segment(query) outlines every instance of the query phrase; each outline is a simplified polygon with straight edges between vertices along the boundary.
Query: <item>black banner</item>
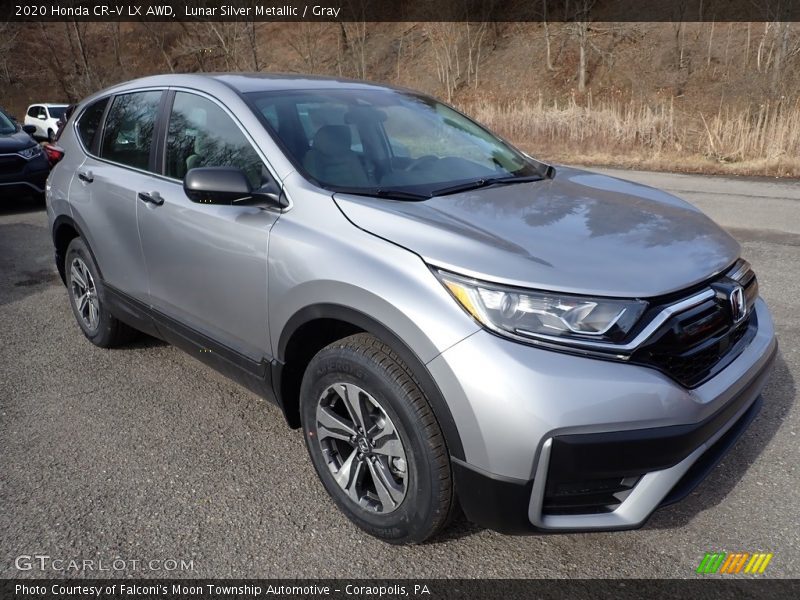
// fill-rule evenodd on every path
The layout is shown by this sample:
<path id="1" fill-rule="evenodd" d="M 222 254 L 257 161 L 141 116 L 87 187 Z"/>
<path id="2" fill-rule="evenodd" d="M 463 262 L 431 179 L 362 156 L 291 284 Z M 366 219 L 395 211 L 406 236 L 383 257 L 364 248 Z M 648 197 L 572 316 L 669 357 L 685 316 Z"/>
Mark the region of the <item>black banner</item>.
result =
<path id="1" fill-rule="evenodd" d="M 800 595 L 800 580 L 754 579 L 717 576 L 690 580 L 599 580 L 577 579 L 549 580 L 466 580 L 462 579 L 404 580 L 271 580 L 259 579 L 237 580 L 174 580 L 160 579 L 146 580 L 94 579 L 44 580 L 27 579 L 0 580 L 0 597 L 4 600 L 140 599 L 155 600 L 247 599 L 270 598 L 278 599 L 301 598 L 305 599 L 338 598 L 352 600 L 444 599 L 455 600 L 478 598 L 487 600 L 540 599 L 559 599 L 581 600 L 612 598 L 619 600 L 675 598 L 705 600 L 741 598 L 791 598 Z"/>
<path id="2" fill-rule="evenodd" d="M 424 0 L 316 0 L 312 2 L 287 0 L 0 0 L 0 22 L 73 21 L 144 21 L 161 22 L 184 21 L 281 21 L 376 22 L 399 21 L 455 22 L 474 21 L 509 22 L 562 21 L 635 22 L 675 21 L 692 22 L 769 21 L 800 21 L 800 2 L 792 0 Z"/>

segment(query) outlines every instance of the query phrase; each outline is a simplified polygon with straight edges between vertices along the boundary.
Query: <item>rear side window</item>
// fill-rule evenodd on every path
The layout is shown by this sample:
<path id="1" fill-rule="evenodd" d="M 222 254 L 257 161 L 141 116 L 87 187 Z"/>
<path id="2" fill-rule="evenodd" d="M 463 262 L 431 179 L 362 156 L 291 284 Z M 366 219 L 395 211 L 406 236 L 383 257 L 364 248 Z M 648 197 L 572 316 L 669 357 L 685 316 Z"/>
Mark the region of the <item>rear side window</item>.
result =
<path id="1" fill-rule="evenodd" d="M 177 91 L 169 122 L 165 162 L 165 175 L 182 181 L 189 169 L 203 167 L 238 167 L 245 172 L 252 186 L 258 188 L 268 179 L 264 165 L 256 151 L 236 124 L 226 112 L 212 101 L 194 94 Z"/>
<path id="2" fill-rule="evenodd" d="M 30 107 L 27 113 L 28 116 L 35 117 L 39 117 L 40 107 L 35 105 Z"/>
<path id="3" fill-rule="evenodd" d="M 155 123 L 162 91 L 147 91 L 120 95 L 115 97 L 105 123 L 100 156 L 105 159 L 128 166 L 144 170 L 148 169 Z"/>
<path id="4" fill-rule="evenodd" d="M 104 111 L 108 102 L 108 98 L 103 98 L 88 106 L 83 112 L 77 124 L 77 129 L 80 140 L 86 149 L 92 149 L 95 136 L 99 128 Z"/>

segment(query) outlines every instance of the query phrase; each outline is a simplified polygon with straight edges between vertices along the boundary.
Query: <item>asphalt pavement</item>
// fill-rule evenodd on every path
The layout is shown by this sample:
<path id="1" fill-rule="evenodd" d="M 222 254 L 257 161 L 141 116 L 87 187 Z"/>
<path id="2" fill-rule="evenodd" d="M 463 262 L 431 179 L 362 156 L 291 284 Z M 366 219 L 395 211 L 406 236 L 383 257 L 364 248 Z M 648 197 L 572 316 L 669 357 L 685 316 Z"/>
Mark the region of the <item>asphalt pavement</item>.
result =
<path id="1" fill-rule="evenodd" d="M 706 551 L 773 552 L 766 576 L 800 577 L 800 500 L 798 379 L 800 375 L 800 182 L 607 171 L 670 190 L 699 206 L 734 234 L 758 275 L 761 291 L 772 310 L 781 344 L 776 366 L 764 393 L 764 406 L 756 421 L 711 475 L 685 501 L 656 512 L 643 529 L 626 532 L 510 537 L 477 528 L 461 520 L 435 542 L 415 547 L 391 547 L 365 535 L 336 510 L 315 476 L 299 432 L 287 429 L 280 411 L 171 346 L 150 339 L 114 351 L 95 348 L 82 336 L 69 308 L 66 291 L 55 273 L 45 211 L 20 200 L 0 202 L 0 577 L 58 576 L 323 577 L 691 577 Z"/>

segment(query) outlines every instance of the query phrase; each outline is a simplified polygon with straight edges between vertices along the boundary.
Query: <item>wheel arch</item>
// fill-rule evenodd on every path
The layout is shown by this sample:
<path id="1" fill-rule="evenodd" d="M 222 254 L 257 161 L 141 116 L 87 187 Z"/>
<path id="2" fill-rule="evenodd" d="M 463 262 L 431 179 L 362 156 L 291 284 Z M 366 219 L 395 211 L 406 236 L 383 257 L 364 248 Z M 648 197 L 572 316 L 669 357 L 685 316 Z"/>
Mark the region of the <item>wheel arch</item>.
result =
<path id="1" fill-rule="evenodd" d="M 66 277 L 64 261 L 66 256 L 67 249 L 72 240 L 79 236 L 83 240 L 91 255 L 99 274 L 102 279 L 102 272 L 87 237 L 83 233 L 80 227 L 71 216 L 65 215 L 60 215 L 55 219 L 52 229 L 52 237 L 55 249 L 55 256 L 56 266 L 62 281 L 66 286 Z"/>
<path id="2" fill-rule="evenodd" d="M 390 328 L 363 312 L 344 305 L 321 303 L 307 306 L 297 311 L 286 323 L 280 335 L 273 368 L 273 388 L 291 428 L 300 427 L 299 402 L 300 385 L 306 367 L 315 354 L 329 343 L 360 332 L 370 333 L 390 346 L 412 370 L 435 415 L 444 435 L 450 456 L 464 460 L 463 445 L 452 414 L 441 391 L 426 366 L 411 348 Z"/>

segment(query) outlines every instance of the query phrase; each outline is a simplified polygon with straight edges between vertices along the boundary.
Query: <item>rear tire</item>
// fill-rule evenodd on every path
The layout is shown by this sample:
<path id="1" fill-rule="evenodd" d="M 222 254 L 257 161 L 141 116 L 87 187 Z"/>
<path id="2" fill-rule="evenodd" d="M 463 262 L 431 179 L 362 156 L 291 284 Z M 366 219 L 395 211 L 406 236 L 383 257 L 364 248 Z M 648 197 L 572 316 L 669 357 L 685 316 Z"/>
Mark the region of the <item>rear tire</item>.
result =
<path id="1" fill-rule="evenodd" d="M 429 539 L 448 523 L 454 504 L 453 484 L 449 456 L 440 427 L 427 400 L 409 368 L 391 348 L 370 334 L 357 334 L 330 344 L 313 358 L 305 372 L 300 392 L 301 416 L 307 449 L 322 483 L 340 510 L 352 521 L 369 534 L 392 544 L 419 543 Z"/>
<path id="2" fill-rule="evenodd" d="M 65 260 L 65 274 L 71 308 L 78 324 L 87 339 L 97 346 L 107 348 L 129 342 L 135 335 L 136 331 L 115 318 L 109 311 L 105 303 L 105 291 L 94 260 L 84 241 L 79 237 L 72 240 L 67 249 Z"/>

